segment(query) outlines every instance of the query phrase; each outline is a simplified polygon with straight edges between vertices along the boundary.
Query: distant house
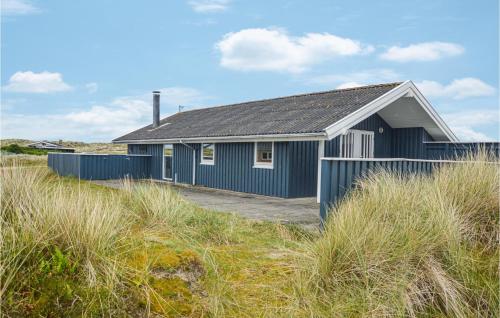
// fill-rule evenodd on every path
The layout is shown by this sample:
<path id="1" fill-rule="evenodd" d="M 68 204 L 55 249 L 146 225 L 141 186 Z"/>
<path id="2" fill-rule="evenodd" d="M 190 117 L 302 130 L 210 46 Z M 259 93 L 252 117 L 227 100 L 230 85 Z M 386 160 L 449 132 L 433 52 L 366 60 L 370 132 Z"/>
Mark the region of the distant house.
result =
<path id="1" fill-rule="evenodd" d="M 426 142 L 458 142 L 457 138 L 431 105 L 411 81 L 400 82 L 290 96 L 180 112 L 160 120 L 159 115 L 159 92 L 153 93 L 153 123 L 116 139 L 112 142 L 128 144 L 128 154 L 151 155 L 150 174 L 152 178 L 180 183 L 194 184 L 214 188 L 282 197 L 305 197 L 317 195 L 321 173 L 320 157 L 370 158 L 426 158 Z"/>
<path id="2" fill-rule="evenodd" d="M 27 147 L 31 148 L 47 150 L 52 150 L 60 152 L 64 152 L 73 153 L 75 150 L 73 148 L 65 147 L 63 145 L 46 141 L 39 141 L 27 145 Z"/>

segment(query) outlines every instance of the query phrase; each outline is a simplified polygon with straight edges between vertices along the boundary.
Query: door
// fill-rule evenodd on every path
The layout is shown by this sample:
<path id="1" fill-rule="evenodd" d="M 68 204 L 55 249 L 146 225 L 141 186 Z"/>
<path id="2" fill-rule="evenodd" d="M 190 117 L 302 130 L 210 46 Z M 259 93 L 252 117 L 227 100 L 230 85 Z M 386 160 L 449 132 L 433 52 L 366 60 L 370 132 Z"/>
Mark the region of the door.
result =
<path id="1" fill-rule="evenodd" d="M 173 145 L 171 144 L 165 144 L 163 150 L 163 179 L 168 180 L 172 180 L 173 172 Z"/>

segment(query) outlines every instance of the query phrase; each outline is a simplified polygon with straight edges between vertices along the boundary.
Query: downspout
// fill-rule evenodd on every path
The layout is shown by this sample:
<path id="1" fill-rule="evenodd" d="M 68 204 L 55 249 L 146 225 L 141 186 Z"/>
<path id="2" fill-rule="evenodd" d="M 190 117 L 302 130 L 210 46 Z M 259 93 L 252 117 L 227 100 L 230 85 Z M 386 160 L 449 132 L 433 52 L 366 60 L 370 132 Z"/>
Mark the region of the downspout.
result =
<path id="1" fill-rule="evenodd" d="M 183 142 L 180 138 L 179 141 L 179 143 L 193 150 L 193 158 L 192 175 L 192 185 L 195 185 L 196 167 L 196 149 Z"/>

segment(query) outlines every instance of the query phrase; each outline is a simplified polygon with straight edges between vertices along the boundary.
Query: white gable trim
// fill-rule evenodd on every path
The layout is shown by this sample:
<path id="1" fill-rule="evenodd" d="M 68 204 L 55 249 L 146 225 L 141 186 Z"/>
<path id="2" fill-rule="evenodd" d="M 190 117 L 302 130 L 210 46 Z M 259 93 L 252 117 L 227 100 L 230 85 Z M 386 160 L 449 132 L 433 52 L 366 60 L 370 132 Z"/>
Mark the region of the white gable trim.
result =
<path id="1" fill-rule="evenodd" d="M 341 134 L 343 134 L 350 128 L 372 115 L 376 113 L 398 99 L 405 96 L 414 97 L 431 118 L 450 140 L 451 141 L 458 141 L 457 138 L 437 113 L 430 103 L 425 98 L 417 88 L 414 83 L 410 81 L 406 81 L 398 86 L 369 103 L 361 108 L 324 129 L 329 141 Z"/>

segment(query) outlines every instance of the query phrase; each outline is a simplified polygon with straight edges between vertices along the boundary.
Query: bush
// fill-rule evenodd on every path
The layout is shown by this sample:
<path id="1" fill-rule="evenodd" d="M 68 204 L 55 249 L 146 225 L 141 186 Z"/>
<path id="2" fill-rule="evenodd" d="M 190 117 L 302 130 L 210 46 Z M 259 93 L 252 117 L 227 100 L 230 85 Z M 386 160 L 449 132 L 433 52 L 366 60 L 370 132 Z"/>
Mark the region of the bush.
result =
<path id="1" fill-rule="evenodd" d="M 1 147 L 0 149 L 3 151 L 10 153 L 16 154 L 37 155 L 47 155 L 49 151 L 48 150 L 32 148 L 28 147 L 22 147 L 16 144 L 9 144 L 11 145 Z"/>

